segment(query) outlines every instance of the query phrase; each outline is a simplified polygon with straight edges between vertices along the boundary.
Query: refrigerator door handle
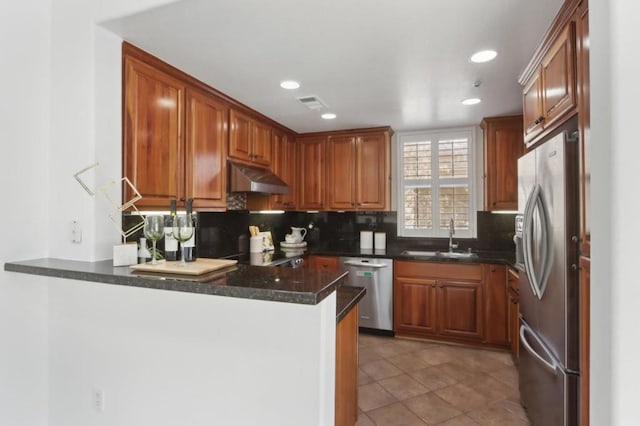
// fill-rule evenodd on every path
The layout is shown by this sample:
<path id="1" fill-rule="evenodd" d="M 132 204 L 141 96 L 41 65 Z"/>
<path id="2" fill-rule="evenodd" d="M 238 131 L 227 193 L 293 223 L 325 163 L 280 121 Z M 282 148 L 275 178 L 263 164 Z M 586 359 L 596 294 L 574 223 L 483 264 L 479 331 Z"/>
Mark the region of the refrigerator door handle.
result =
<path id="1" fill-rule="evenodd" d="M 523 323 L 520 328 L 520 335 L 521 341 L 526 350 L 544 366 L 548 369 L 555 374 L 558 368 L 558 364 L 555 360 L 551 354 L 546 348 L 542 342 L 531 332 L 530 333 L 540 346 L 549 360 L 546 359 L 535 351 L 531 346 L 526 337 L 525 333 L 531 329 Z"/>
<path id="2" fill-rule="evenodd" d="M 540 244 L 542 245 L 541 260 L 542 267 L 540 276 L 537 279 L 536 284 L 538 291 L 538 295 L 539 299 L 542 299 L 547 286 L 552 264 L 551 266 L 553 257 L 551 253 L 553 249 L 551 238 L 552 238 L 549 223 L 548 213 L 540 190 L 537 195 L 535 203 L 536 210 L 540 219 L 541 231 L 541 239 Z"/>
<path id="3" fill-rule="evenodd" d="M 532 250 L 533 230 L 533 212 L 538 195 L 540 191 L 540 186 L 536 184 L 529 195 L 525 206 L 523 224 L 523 230 L 522 237 L 524 265 L 526 274 L 531 288 L 534 295 L 540 299 L 541 297 L 538 291 L 537 281 L 533 264 Z"/>

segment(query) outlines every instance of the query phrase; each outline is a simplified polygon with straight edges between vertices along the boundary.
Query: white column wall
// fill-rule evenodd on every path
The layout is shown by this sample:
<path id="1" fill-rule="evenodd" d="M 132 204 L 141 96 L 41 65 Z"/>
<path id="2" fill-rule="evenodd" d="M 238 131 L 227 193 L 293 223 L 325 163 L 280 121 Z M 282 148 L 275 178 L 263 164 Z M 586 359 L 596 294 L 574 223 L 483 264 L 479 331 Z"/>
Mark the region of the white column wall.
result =
<path id="1" fill-rule="evenodd" d="M 640 56 L 636 53 L 640 40 L 636 19 L 640 14 L 640 3 L 634 0 L 590 0 L 591 51 L 591 72 L 592 172 L 592 212 L 591 337 L 591 425 L 627 425 L 640 423 L 640 414 L 638 410 L 640 371 L 637 366 L 640 349 L 638 334 L 637 302 L 640 298 L 637 269 L 637 256 L 640 233 L 638 226 L 638 212 L 640 208 L 640 193 L 638 189 L 640 148 L 638 142 L 637 115 L 640 90 L 637 81 L 640 70 Z"/>
<path id="2" fill-rule="evenodd" d="M 267 426 L 332 425 L 334 413 L 334 368 L 324 368 L 335 364 L 335 293 L 316 306 L 240 299 L 53 279 L 50 291 L 50 369 L 51 426 L 128 425 L 256 425 Z M 104 393 L 104 410 L 95 409 L 93 397 L 96 390 Z"/>
<path id="3" fill-rule="evenodd" d="M 47 151 L 48 147 L 50 82 L 49 65 L 51 50 L 49 40 L 51 9 L 51 0 L 24 0 L 15 2 L 8 1 L 0 2 L 0 79 L 3 83 L 0 107 L 0 143 L 2 147 L 0 158 L 0 179 L 4 183 L 0 219 L 3 242 L 0 246 L 0 265 L 9 260 L 44 257 L 47 253 Z M 21 276 L 0 270 L 0 424 L 16 426 L 39 426 L 47 424 L 47 280 L 39 277 Z"/>

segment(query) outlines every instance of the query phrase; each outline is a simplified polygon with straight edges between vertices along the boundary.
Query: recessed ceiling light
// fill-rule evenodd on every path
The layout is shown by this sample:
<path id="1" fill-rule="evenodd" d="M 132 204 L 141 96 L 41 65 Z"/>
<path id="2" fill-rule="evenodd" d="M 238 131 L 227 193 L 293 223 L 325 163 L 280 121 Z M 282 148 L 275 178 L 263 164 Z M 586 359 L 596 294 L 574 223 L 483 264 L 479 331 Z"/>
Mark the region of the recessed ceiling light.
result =
<path id="1" fill-rule="evenodd" d="M 291 80 L 281 81 L 280 85 L 282 88 L 290 90 L 298 89 L 300 86 L 300 84 L 296 81 Z"/>
<path id="2" fill-rule="evenodd" d="M 325 113 L 321 115 L 321 119 L 322 118 L 326 120 L 328 120 L 335 119 L 337 117 L 336 114 L 332 113 Z"/>
<path id="3" fill-rule="evenodd" d="M 481 102 L 481 99 L 477 98 L 469 98 L 462 101 L 463 106 L 464 105 L 473 105 L 477 104 Z"/>
<path id="4" fill-rule="evenodd" d="M 471 57 L 470 60 L 475 63 L 482 63 L 490 61 L 496 58 L 497 54 L 497 52 L 493 50 L 485 50 L 474 53 Z"/>

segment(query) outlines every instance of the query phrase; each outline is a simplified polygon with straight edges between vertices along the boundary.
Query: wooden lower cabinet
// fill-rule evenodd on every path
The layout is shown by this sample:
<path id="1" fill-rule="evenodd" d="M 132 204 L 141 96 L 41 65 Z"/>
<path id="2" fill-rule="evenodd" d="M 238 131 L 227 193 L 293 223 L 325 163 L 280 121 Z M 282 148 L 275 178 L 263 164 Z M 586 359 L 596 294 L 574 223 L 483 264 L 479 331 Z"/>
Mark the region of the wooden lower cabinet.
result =
<path id="1" fill-rule="evenodd" d="M 358 411 L 358 316 L 358 307 L 357 305 L 337 324 L 336 333 L 336 367 L 335 390 L 335 426 L 353 426 L 357 423 Z"/>
<path id="2" fill-rule="evenodd" d="M 519 279 L 519 272 L 512 268 L 508 268 L 507 273 L 508 303 L 507 307 L 508 325 L 508 341 L 511 352 L 515 360 L 517 361 L 519 354 L 519 291 L 518 287 Z"/>
<path id="3" fill-rule="evenodd" d="M 309 255 L 305 260 L 304 266 L 310 269 L 325 270 L 329 270 L 336 271 L 340 269 L 339 258 L 334 256 Z"/>
<path id="4" fill-rule="evenodd" d="M 459 342 L 466 342 L 496 347 L 508 347 L 507 324 L 507 299 L 504 265 L 447 263 L 412 261 L 394 261 L 394 330 L 398 336 L 422 337 Z"/>

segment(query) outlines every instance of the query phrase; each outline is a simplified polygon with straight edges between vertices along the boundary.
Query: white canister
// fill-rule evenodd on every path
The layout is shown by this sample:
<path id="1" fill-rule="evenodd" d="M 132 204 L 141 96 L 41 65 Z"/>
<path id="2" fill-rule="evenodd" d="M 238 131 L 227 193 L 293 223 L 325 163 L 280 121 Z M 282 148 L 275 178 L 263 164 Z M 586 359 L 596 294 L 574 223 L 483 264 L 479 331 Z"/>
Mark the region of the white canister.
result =
<path id="1" fill-rule="evenodd" d="M 374 240 L 375 250 L 385 250 L 386 248 L 386 233 L 384 232 L 375 232 L 374 236 Z"/>
<path id="2" fill-rule="evenodd" d="M 264 251 L 264 237 L 262 236 L 252 236 L 250 239 L 250 253 L 260 253 Z"/>
<path id="3" fill-rule="evenodd" d="M 361 231 L 360 234 L 360 249 L 373 249 L 373 231 Z"/>

